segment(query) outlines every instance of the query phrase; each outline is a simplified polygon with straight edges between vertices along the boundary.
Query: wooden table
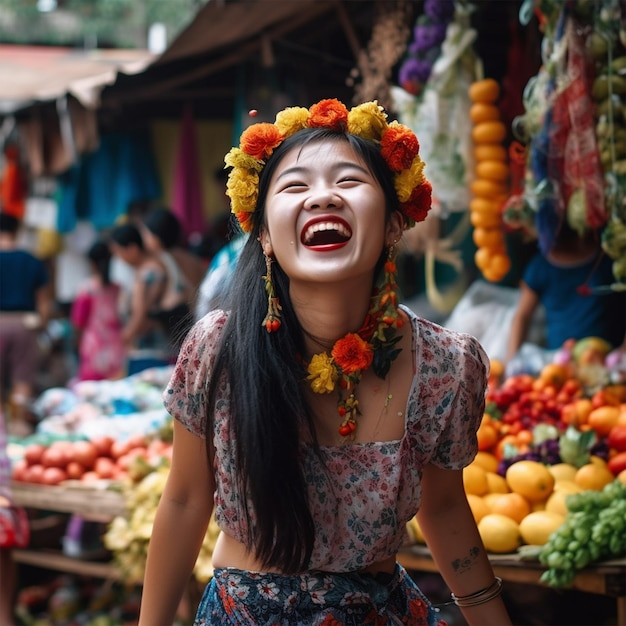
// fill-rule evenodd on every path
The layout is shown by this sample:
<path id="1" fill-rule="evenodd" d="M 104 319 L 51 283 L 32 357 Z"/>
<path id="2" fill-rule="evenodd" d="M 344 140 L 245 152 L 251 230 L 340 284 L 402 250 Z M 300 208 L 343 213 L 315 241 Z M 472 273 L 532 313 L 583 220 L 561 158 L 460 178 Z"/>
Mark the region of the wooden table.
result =
<path id="1" fill-rule="evenodd" d="M 570 588 L 590 593 L 608 596 L 616 599 L 617 607 L 617 626 L 626 626 L 626 558 L 592 564 L 578 573 Z M 546 568 L 537 561 L 523 560 L 516 554 L 498 555 L 491 554 L 490 558 L 495 574 L 499 576 L 505 581 L 523 584 L 546 586 L 538 580 Z M 399 555 L 398 561 L 408 570 L 437 573 L 438 569 L 426 547 L 422 545 L 416 545 L 403 548 Z"/>
<path id="2" fill-rule="evenodd" d="M 15 503 L 27 509 L 36 509 L 66 514 L 76 514 L 89 521 L 108 522 L 118 515 L 126 515 L 124 499 L 121 493 L 105 488 L 104 483 L 100 486 L 89 486 L 79 483 L 62 486 L 46 486 L 14 482 L 10 485 Z M 67 556 L 57 547 L 14 549 L 13 555 L 16 562 L 46 569 L 112 580 L 121 580 L 120 574 L 110 562 L 92 560 Z"/>

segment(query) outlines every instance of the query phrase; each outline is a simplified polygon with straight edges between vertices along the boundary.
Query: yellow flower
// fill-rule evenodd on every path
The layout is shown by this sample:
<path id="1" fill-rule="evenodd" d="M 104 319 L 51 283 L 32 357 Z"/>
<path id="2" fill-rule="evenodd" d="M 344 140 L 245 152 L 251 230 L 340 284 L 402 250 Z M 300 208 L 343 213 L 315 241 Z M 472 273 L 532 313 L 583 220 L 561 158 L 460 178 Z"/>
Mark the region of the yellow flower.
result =
<path id="1" fill-rule="evenodd" d="M 380 140 L 383 132 L 387 127 L 386 114 L 382 108 L 378 105 L 377 101 L 362 104 L 352 108 L 348 115 L 348 132 L 363 138 L 376 140 Z"/>
<path id="2" fill-rule="evenodd" d="M 240 168 L 236 168 L 231 171 L 228 177 L 226 194 L 231 198 L 231 209 L 233 213 L 248 212 L 252 212 L 255 210 L 258 193 L 258 174 L 249 172 Z"/>
<path id="3" fill-rule="evenodd" d="M 307 378 L 310 382 L 311 387 L 314 392 L 319 394 L 326 393 L 332 393 L 335 388 L 335 383 L 338 377 L 338 372 L 330 356 L 326 353 L 321 353 L 313 356 L 307 369 L 309 374 Z"/>
<path id="4" fill-rule="evenodd" d="M 226 155 L 224 159 L 226 165 L 230 167 L 247 169 L 256 171 L 257 172 L 261 172 L 263 168 L 264 163 L 249 155 L 239 148 L 232 148 Z"/>
<path id="5" fill-rule="evenodd" d="M 287 137 L 292 135 L 301 130 L 307 127 L 309 115 L 308 109 L 301 107 L 289 107 L 277 113 L 276 117 L 275 124 L 281 133 Z"/>
<path id="6" fill-rule="evenodd" d="M 413 190 L 422 183 L 425 179 L 423 171 L 425 165 L 418 154 L 413 160 L 411 167 L 397 174 L 394 179 L 394 185 L 400 202 L 403 203 L 408 201 L 411 196 Z"/>

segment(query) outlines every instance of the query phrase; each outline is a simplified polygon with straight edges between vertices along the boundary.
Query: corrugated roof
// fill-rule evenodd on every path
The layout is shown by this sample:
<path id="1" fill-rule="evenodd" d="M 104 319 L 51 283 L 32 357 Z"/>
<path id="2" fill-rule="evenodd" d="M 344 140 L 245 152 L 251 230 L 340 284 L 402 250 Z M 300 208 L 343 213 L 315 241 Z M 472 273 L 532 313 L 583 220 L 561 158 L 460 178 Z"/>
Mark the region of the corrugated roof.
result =
<path id="1" fill-rule="evenodd" d="M 0 113 L 10 113 L 26 107 L 35 102 L 53 100 L 65 94 L 71 94 L 87 108 L 96 108 L 99 103 L 99 96 L 103 87 L 114 83 L 119 73 L 130 74 L 141 72 L 155 59 L 155 55 L 145 50 L 130 50 L 110 49 L 82 50 L 71 48 L 39 46 L 0 45 Z"/>

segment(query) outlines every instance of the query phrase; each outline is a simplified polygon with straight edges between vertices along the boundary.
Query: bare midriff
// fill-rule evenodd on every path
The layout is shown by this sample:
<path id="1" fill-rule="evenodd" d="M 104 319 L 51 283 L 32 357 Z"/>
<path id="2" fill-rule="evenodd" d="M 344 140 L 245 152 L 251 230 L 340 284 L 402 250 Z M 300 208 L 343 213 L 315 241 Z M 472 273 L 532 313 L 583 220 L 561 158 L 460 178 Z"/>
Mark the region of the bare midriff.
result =
<path id="1" fill-rule="evenodd" d="M 246 549 L 245 545 L 224 532 L 221 532 L 216 543 L 212 558 L 214 568 L 234 568 L 245 571 L 264 572 L 282 574 L 279 569 L 265 567 Z M 373 563 L 365 568 L 359 570 L 359 573 L 367 573 L 373 575 L 381 573 L 393 574 L 396 563 L 396 556 L 394 555 L 384 560 Z"/>

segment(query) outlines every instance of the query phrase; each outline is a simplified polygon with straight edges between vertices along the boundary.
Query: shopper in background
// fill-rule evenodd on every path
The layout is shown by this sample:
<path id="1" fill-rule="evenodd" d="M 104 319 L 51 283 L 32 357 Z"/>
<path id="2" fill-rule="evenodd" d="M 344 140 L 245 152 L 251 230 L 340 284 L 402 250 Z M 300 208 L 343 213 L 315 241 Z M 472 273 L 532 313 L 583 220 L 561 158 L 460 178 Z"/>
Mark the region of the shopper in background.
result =
<path id="1" fill-rule="evenodd" d="M 374 101 L 350 110 L 337 100 L 324 100 L 308 109 L 293 107 L 278 114 L 276 124 L 256 124 L 243 131 L 240 148 L 230 150 L 225 162 L 233 167 L 228 184 L 233 210 L 248 236 L 233 276 L 228 305 L 203 317 L 188 334 L 163 399 L 174 419 L 174 458 L 152 532 L 143 589 L 140 625 L 171 624 L 195 563 L 212 511 L 221 530 L 213 555 L 214 574 L 197 611 L 196 624 L 407 624 L 435 626 L 440 617 L 395 558 L 406 536 L 406 524 L 415 514 L 441 573 L 470 625 L 510 625 L 501 597 L 501 580 L 495 578 L 465 495 L 462 470 L 477 453 L 476 432 L 484 412 L 488 359 L 475 339 L 423 320 L 397 302 L 394 257 L 403 229 L 425 218 L 431 203 L 430 185 L 424 178 L 417 139 L 409 128 L 386 122 L 386 115 Z"/>
<path id="2" fill-rule="evenodd" d="M 589 230 L 581 235 L 565 222 L 561 227 L 552 247 L 546 256 L 537 251 L 524 270 L 517 307 L 511 325 L 506 362 L 514 357 L 525 340 L 535 311 L 540 304 L 544 307 L 546 319 L 545 334 L 546 338 L 545 347 L 549 350 L 559 349 L 568 339 L 580 339 L 593 336 L 603 338 L 615 348 L 626 350 L 626 292 L 594 293 L 594 289 L 611 285 L 614 281 L 611 259 L 602 251 L 597 232 Z"/>
<path id="3" fill-rule="evenodd" d="M 20 222 L 16 217 L 0 212 L 0 409 L 8 402 L 9 412 L 8 429 L 17 434 L 26 434 L 32 430 L 33 425 L 29 407 L 36 393 L 36 382 L 41 358 L 38 335 L 46 327 L 53 308 L 53 298 L 47 269 L 44 262 L 19 246 L 18 237 Z"/>
<path id="4" fill-rule="evenodd" d="M 147 250 L 159 258 L 166 271 L 166 286 L 157 309 L 150 312 L 151 316 L 160 321 L 174 345 L 178 345 L 192 321 L 192 313 L 198 288 L 204 275 L 204 270 L 200 258 L 180 245 L 182 230 L 178 218 L 167 208 L 156 208 L 150 210 L 143 218 L 141 226 L 141 235 Z"/>
<path id="5" fill-rule="evenodd" d="M 174 353 L 168 337 L 157 320 L 150 317 L 150 313 L 161 310 L 161 303 L 167 282 L 167 274 L 162 262 L 145 248 L 139 229 L 133 224 L 127 223 L 115 227 L 109 235 L 109 244 L 111 253 L 132 268 L 134 275 L 128 304 L 122 305 L 124 326 L 122 336 L 129 361 L 127 373 L 132 374 L 147 367 L 162 366 L 170 362 Z"/>
<path id="6" fill-rule="evenodd" d="M 77 333 L 79 362 L 77 376 L 77 380 L 102 380 L 119 378 L 125 373 L 126 361 L 126 352 L 122 336 L 122 323 L 119 309 L 120 297 L 120 286 L 111 282 L 109 273 L 111 257 L 111 252 L 106 242 L 99 240 L 92 245 L 87 253 L 91 274 L 86 283 L 80 287 L 71 308 L 70 319 Z"/>

